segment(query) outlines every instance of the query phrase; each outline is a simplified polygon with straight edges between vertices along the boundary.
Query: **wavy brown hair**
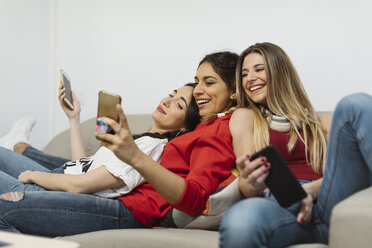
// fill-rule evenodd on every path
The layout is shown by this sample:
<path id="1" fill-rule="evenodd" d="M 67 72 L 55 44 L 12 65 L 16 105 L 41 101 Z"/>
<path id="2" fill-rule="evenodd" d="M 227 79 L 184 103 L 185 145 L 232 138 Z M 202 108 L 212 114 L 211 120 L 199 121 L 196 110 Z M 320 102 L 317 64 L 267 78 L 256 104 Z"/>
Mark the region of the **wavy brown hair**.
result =
<path id="1" fill-rule="evenodd" d="M 262 106 L 258 105 L 248 98 L 242 84 L 242 66 L 245 58 L 248 54 L 253 53 L 259 54 L 263 57 L 265 70 L 267 77 L 267 106 L 270 112 L 274 114 L 286 117 L 290 123 L 290 139 L 287 146 L 289 152 L 293 150 L 299 138 L 304 143 L 306 150 L 306 159 L 314 171 L 321 173 L 324 167 L 326 152 L 326 138 L 319 119 L 307 95 L 296 70 L 288 56 L 280 47 L 271 43 L 265 42 L 263 43 L 258 43 L 249 47 L 241 53 L 238 61 L 236 70 L 237 96 L 238 107 L 243 107 L 251 109 L 255 113 L 254 124 L 254 134 L 255 150 L 258 151 L 269 144 L 269 126 L 268 122 L 262 113 Z M 299 134 L 303 130 L 303 137 Z"/>

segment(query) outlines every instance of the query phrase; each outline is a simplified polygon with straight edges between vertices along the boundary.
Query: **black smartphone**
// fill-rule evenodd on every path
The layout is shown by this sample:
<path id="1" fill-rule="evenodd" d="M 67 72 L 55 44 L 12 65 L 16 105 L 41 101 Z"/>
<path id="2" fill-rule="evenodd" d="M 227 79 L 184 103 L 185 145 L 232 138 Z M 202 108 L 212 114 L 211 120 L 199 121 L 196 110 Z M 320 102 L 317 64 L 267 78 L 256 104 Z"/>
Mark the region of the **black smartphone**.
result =
<path id="1" fill-rule="evenodd" d="M 271 166 L 269 170 L 269 174 L 265 181 L 265 183 L 269 188 L 277 200 L 280 205 L 285 208 L 301 200 L 307 196 L 307 194 L 304 190 L 301 185 L 288 166 L 283 158 L 274 146 L 270 145 L 255 154 L 250 158 L 251 161 L 257 158 L 262 156 L 266 157 L 268 162 L 270 162 Z"/>
<path id="2" fill-rule="evenodd" d="M 65 96 L 64 101 L 68 107 L 72 110 L 74 109 L 72 99 L 71 86 L 70 79 L 67 75 L 63 70 L 60 70 L 61 77 L 61 81 L 63 82 L 65 90 Z"/>

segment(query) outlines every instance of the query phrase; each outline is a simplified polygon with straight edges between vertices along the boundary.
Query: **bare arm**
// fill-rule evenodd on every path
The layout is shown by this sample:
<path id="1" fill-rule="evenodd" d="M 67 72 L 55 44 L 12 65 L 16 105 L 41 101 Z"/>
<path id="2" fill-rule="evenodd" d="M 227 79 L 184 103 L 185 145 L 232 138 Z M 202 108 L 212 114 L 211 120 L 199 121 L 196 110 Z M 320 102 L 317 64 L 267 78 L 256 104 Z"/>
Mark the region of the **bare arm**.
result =
<path id="1" fill-rule="evenodd" d="M 237 158 L 236 163 L 239 173 L 239 189 L 245 197 L 250 197 L 260 195 L 262 190 L 264 179 L 268 176 L 268 166 L 265 166 L 266 161 L 258 160 L 252 161 L 248 160 L 254 151 L 253 130 L 253 124 L 254 116 L 253 112 L 244 108 L 235 110 L 230 120 L 229 125 L 233 140 L 233 148 Z"/>
<path id="2" fill-rule="evenodd" d="M 229 126 L 233 141 L 233 147 L 236 158 L 247 154 L 252 155 L 254 151 L 253 134 L 253 122 L 254 116 L 253 112 L 247 109 L 243 108 L 239 108 L 233 113 L 229 123 Z"/>
<path id="3" fill-rule="evenodd" d="M 324 178 L 320 178 L 320 179 L 313 181 L 309 183 L 302 184 L 303 187 L 307 193 L 311 195 L 314 200 L 318 198 L 319 193 L 320 189 L 323 179 Z"/>
<path id="4" fill-rule="evenodd" d="M 65 95 L 65 89 L 61 81 L 59 89 L 59 96 L 58 96 L 60 104 L 63 110 L 69 119 L 70 127 L 70 142 L 71 160 L 77 160 L 83 157 L 86 157 L 86 152 L 84 147 L 82 135 L 80 125 L 80 104 L 74 92 L 72 90 L 72 98 L 74 110 L 69 109 L 67 105 L 66 105 L 64 101 Z"/>
<path id="5" fill-rule="evenodd" d="M 124 183 L 121 179 L 114 176 L 103 166 L 102 166 L 87 173 L 79 175 L 74 175 L 62 174 L 50 173 L 35 171 L 26 171 L 20 174 L 21 175 L 17 178 L 24 183 L 34 183 L 45 188 L 49 190 L 58 191 L 62 191 L 74 193 L 93 193 L 112 188 L 115 188 L 124 185 Z"/>

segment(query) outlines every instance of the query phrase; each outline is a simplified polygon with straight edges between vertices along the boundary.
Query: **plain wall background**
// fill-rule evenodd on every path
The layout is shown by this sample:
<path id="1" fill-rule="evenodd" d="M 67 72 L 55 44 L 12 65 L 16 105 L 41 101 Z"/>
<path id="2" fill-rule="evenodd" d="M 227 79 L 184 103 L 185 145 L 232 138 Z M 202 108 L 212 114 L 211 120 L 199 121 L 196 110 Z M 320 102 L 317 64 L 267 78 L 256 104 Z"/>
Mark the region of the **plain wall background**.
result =
<path id="1" fill-rule="evenodd" d="M 253 43 L 267 41 L 280 45 L 288 54 L 297 69 L 310 98 L 316 110 L 332 110 L 343 95 L 355 92 L 366 92 L 372 94 L 372 83 L 370 78 L 372 50 L 372 35 L 370 31 L 372 2 L 368 0 L 332 0 L 328 1 L 312 0 L 269 0 L 265 1 L 229 0 L 178 1 L 166 0 L 153 1 L 147 0 L 0 0 L 0 73 L 1 77 L 0 98 L 0 114 L 1 118 L 0 135 L 4 135 L 19 118 L 30 114 L 38 119 L 31 137 L 31 143 L 42 149 L 51 138 L 68 127 L 67 118 L 59 106 L 57 98 L 59 79 L 59 69 L 64 69 L 71 78 L 72 86 L 82 104 L 81 121 L 96 116 L 98 91 L 102 89 L 120 94 L 123 100 L 123 105 L 125 113 L 152 113 L 160 99 L 172 90 L 187 82 L 192 81 L 199 61 L 208 53 L 224 50 L 229 50 L 239 53 Z"/>

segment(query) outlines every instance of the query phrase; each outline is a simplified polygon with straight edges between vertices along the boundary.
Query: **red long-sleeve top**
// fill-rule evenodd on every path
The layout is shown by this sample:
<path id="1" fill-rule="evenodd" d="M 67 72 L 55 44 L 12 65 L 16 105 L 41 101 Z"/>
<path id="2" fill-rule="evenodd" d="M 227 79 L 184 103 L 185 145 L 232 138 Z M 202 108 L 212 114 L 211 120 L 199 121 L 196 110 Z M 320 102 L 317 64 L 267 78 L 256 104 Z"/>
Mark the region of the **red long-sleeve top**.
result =
<path id="1" fill-rule="evenodd" d="M 177 203 L 173 206 L 168 202 L 148 183 L 139 186 L 127 195 L 118 198 L 129 209 L 133 212 L 135 218 L 145 226 L 149 227 L 157 225 L 173 207 L 178 209 L 192 216 L 199 214 L 204 210 L 209 196 L 214 192 L 219 184 L 231 174 L 231 168 L 235 163 L 235 156 L 232 147 L 232 139 L 229 127 L 230 114 L 207 123 L 199 124 L 194 131 L 183 135 L 170 141 L 165 147 L 161 162 L 161 165 L 177 175 L 185 178 L 186 185 L 183 194 Z"/>

